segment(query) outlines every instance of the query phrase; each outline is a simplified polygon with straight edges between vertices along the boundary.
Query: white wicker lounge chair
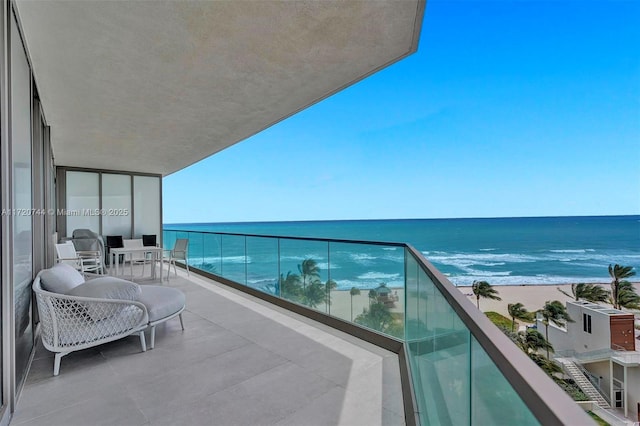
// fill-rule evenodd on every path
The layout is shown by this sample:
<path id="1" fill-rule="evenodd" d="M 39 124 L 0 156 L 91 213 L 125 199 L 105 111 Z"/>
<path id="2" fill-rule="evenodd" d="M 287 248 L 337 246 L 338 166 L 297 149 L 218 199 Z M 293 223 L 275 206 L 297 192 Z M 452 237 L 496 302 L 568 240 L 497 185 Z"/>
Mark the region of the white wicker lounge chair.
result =
<path id="1" fill-rule="evenodd" d="M 38 311 L 40 317 L 42 342 L 46 349 L 55 353 L 54 376 L 59 374 L 61 358 L 71 352 L 92 347 L 128 336 L 135 333 L 139 334 L 142 351 L 146 351 L 146 345 L 144 331 L 148 326 L 148 318 L 147 309 L 143 303 L 130 300 L 74 296 L 47 291 L 42 288 L 41 275 L 50 270 L 43 270 L 36 277 L 32 287 L 36 295 Z M 65 264 L 58 264 L 55 268 L 68 268 L 65 274 L 75 273 L 82 278 L 76 270 Z M 77 276 L 70 279 L 77 281 Z"/>
<path id="2" fill-rule="evenodd" d="M 146 352 L 145 329 L 150 329 L 150 349 L 155 348 L 155 326 L 177 316 L 184 331 L 182 313 L 185 308 L 185 295 L 178 289 L 162 286 L 148 285 L 140 286 L 135 283 L 113 277 L 101 277 L 85 282 L 83 276 L 70 265 L 60 263 L 51 268 L 40 271 L 33 283 L 41 324 L 41 334 L 43 343 L 46 349 L 55 353 L 54 374 L 58 376 L 61 358 L 71 352 L 95 346 L 134 334 L 139 334 L 142 350 Z"/>

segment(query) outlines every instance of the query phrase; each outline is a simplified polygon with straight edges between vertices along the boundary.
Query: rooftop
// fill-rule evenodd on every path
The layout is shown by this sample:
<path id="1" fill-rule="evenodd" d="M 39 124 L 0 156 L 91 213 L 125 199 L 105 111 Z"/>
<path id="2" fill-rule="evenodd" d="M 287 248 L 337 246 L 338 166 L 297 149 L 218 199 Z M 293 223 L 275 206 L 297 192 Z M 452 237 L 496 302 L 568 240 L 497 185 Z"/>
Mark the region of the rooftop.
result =
<path id="1" fill-rule="evenodd" d="M 181 331 L 178 318 L 159 325 L 155 349 L 141 353 L 137 335 L 94 348 L 73 353 L 63 358 L 59 377 L 52 376 L 53 356 L 39 344 L 12 425 L 131 424 L 211 424 L 213 418 L 217 424 L 305 425 L 324 424 L 371 425 L 404 424 L 404 417 L 398 358 L 395 354 L 336 330 L 209 280 L 180 272 L 180 276 L 162 284 L 182 289 L 187 297 L 187 308 L 184 314 L 185 332 Z"/>
<path id="2" fill-rule="evenodd" d="M 584 308 L 611 316 L 612 315 L 622 315 L 626 316 L 633 315 L 628 312 L 623 312 L 623 311 L 606 306 L 591 302 L 585 301 L 569 301 L 566 303 L 570 304 L 580 306 Z"/>

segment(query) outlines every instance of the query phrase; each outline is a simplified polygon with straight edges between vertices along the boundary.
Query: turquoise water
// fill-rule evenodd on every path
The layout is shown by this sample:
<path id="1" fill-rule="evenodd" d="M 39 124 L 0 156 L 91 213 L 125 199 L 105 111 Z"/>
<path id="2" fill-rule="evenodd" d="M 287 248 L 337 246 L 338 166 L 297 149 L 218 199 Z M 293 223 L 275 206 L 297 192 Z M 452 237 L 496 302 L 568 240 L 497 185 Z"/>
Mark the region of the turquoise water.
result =
<path id="1" fill-rule="evenodd" d="M 528 284 L 548 284 L 578 282 L 608 282 L 607 265 L 617 263 L 640 269 L 640 216 L 628 216 L 466 219 L 437 219 L 235 223 L 164 224 L 166 230 L 172 229 L 286 236 L 329 238 L 410 243 L 415 247 L 456 285 L 470 284 L 474 280 L 486 280 L 493 284 L 511 285 Z M 332 264 L 332 279 L 341 278 L 338 282 L 340 288 L 362 287 L 369 288 L 377 282 L 387 282 L 391 287 L 402 282 L 403 254 L 401 248 L 333 245 L 328 252 L 325 245 L 311 244 L 291 244 L 280 254 L 290 262 L 282 266 L 282 272 L 296 271 L 297 263 L 307 257 L 312 257 L 325 267 L 330 257 Z M 249 270 L 256 282 L 273 273 L 267 256 L 259 253 L 269 251 L 271 246 L 266 242 L 265 249 L 254 247 Z M 228 239 L 224 256 L 228 262 L 244 263 L 243 250 L 239 242 Z M 206 262 L 214 263 L 219 253 L 205 243 L 191 250 Z M 232 254 L 229 250 L 236 242 L 238 245 Z"/>

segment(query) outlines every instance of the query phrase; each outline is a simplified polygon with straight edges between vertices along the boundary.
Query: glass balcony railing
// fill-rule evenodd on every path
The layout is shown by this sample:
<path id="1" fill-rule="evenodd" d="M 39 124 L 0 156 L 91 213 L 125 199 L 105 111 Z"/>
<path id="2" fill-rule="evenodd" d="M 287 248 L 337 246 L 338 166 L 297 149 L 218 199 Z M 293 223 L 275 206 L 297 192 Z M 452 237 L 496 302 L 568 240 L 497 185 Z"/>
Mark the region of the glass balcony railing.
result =
<path id="1" fill-rule="evenodd" d="M 405 254 L 403 244 L 367 243 L 286 237 L 276 237 L 183 231 L 164 230 L 163 239 L 165 247 L 173 247 L 177 238 L 189 238 L 188 262 L 190 266 L 219 276 L 254 289 L 360 325 L 399 339 L 404 340 L 405 304 L 404 292 L 405 284 Z"/>
<path id="2" fill-rule="evenodd" d="M 382 334 L 403 344 L 409 372 L 415 407 L 416 422 L 423 424 L 514 425 L 576 423 L 590 423 L 582 411 L 500 331 L 494 326 L 417 251 L 406 244 L 188 231 L 164 229 L 163 234 L 164 247 L 171 248 L 177 238 L 189 238 L 188 262 L 190 266 L 251 288 Z"/>

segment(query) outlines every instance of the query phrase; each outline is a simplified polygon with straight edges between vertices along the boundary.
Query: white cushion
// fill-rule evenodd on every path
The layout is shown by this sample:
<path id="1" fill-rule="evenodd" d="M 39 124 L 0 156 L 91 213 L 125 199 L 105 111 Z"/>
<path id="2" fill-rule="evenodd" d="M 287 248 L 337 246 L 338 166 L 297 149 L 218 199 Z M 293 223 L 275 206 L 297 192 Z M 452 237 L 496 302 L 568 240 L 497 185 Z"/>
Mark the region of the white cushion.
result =
<path id="1" fill-rule="evenodd" d="M 48 269 L 42 271 L 40 277 L 42 288 L 47 291 L 55 293 L 65 294 L 84 282 L 84 278 L 78 271 L 68 264 L 63 263 L 59 263 Z"/>
<path id="2" fill-rule="evenodd" d="M 141 292 L 139 284 L 113 277 L 100 277 L 88 281 L 70 290 L 66 295 L 93 298 L 97 298 L 119 300 L 128 300 L 133 301 L 137 300 Z M 99 321 L 108 317 L 116 313 L 112 309 L 108 309 L 102 304 L 83 303 L 85 309 L 92 320 Z M 127 306 L 123 305 L 120 307 L 123 309 Z"/>
<path id="3" fill-rule="evenodd" d="M 145 285 L 141 287 L 141 293 L 138 300 L 146 306 L 148 312 L 149 320 L 151 323 L 162 319 L 172 315 L 183 309 L 186 301 L 185 296 L 181 291 L 175 288 L 151 285 Z"/>
<path id="4" fill-rule="evenodd" d="M 67 292 L 66 295 L 85 297 L 128 300 L 134 301 L 137 300 L 141 292 L 139 285 L 130 281 L 125 280 L 113 277 L 98 277 L 100 278 L 91 279 Z"/>

